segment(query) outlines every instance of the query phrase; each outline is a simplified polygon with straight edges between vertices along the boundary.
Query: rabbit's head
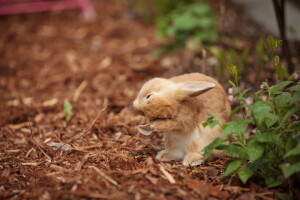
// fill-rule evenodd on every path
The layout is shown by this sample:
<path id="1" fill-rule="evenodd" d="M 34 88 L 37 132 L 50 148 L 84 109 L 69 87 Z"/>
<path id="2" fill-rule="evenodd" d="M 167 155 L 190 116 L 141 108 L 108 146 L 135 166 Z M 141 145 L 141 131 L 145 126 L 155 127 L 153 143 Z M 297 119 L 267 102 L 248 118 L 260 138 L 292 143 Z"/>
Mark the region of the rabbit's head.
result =
<path id="1" fill-rule="evenodd" d="M 145 83 L 140 90 L 136 99 L 135 99 L 133 104 L 135 109 L 142 112 L 149 120 L 164 119 L 170 119 L 177 115 L 177 113 L 184 100 L 187 98 L 195 97 L 210 89 L 215 87 L 215 83 L 200 81 L 188 81 L 180 83 L 177 83 L 167 79 L 159 78 L 154 78 Z"/>

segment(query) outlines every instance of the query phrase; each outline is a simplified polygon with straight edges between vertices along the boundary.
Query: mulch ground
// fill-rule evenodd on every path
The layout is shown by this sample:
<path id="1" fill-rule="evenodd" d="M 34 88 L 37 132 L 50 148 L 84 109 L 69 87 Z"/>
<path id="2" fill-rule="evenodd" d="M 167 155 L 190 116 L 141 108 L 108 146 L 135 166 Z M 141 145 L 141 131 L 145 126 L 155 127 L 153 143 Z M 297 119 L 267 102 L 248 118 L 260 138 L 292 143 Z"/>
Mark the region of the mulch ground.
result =
<path id="1" fill-rule="evenodd" d="M 175 73 L 169 63 L 170 59 L 156 59 L 151 55 L 158 45 L 154 27 L 141 22 L 135 18 L 127 4 L 122 1 L 94 1 L 98 17 L 93 23 L 80 20 L 78 11 L 43 13 L 0 17 L 0 147 L 0 199 L 7 199 L 134 199 L 274 199 L 273 192 L 252 181 L 245 186 L 235 177 L 220 179 L 219 175 L 224 171 L 225 158 L 209 162 L 197 167 L 183 167 L 180 162 L 161 163 L 155 160 L 156 152 L 162 148 L 162 140 L 159 135 L 141 136 L 137 131 L 136 126 L 143 123 L 144 119 L 132 110 L 132 101 L 143 83 L 151 77 Z M 70 121 L 66 121 L 63 104 L 65 100 L 69 100 L 73 107 L 73 114 Z"/>

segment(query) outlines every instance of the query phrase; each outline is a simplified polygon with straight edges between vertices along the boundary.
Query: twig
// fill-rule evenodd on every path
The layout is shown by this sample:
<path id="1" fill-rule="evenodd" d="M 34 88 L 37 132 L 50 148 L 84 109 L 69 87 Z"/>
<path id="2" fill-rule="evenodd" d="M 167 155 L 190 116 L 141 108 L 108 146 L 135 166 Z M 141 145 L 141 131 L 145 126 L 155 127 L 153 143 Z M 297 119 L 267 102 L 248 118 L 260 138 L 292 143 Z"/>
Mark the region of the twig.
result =
<path id="1" fill-rule="evenodd" d="M 37 163 L 21 163 L 21 165 L 26 166 L 37 166 L 39 164 Z"/>
<path id="2" fill-rule="evenodd" d="M 76 90 L 74 93 L 72 100 L 75 102 L 77 101 L 82 92 L 85 88 L 87 86 L 87 82 L 85 79 Z"/>
<path id="3" fill-rule="evenodd" d="M 31 153 L 31 152 L 35 150 L 36 149 L 32 147 L 26 154 L 25 157 L 27 158 Z"/>
<path id="4" fill-rule="evenodd" d="M 29 126 L 31 134 L 31 142 L 38 147 L 41 152 L 47 157 L 49 162 L 51 162 L 51 160 L 52 160 L 50 156 L 45 153 L 42 149 L 38 143 L 37 145 L 37 141 L 36 141 L 34 137 L 33 139 L 33 135 L 32 128 L 33 127 Z"/>
<path id="5" fill-rule="evenodd" d="M 57 165 L 53 164 L 52 165 L 51 163 L 50 168 L 56 170 L 57 171 L 68 172 L 69 170 Z"/>
<path id="6" fill-rule="evenodd" d="M 103 109 L 102 109 L 98 112 L 96 117 L 88 127 L 78 135 L 73 136 L 68 142 L 65 142 L 68 144 L 75 140 L 80 138 L 85 135 L 89 133 L 93 126 L 100 117 L 105 110 L 106 110 L 108 105 L 107 100 L 104 102 L 104 106 Z"/>
<path id="7" fill-rule="evenodd" d="M 9 150 L 6 150 L 7 153 L 16 153 L 21 152 L 21 149 L 13 149 Z"/>
<path id="8" fill-rule="evenodd" d="M 98 168 L 94 166 L 89 166 L 89 168 L 93 169 L 101 176 L 107 180 L 114 185 L 118 185 L 118 183 L 113 179 L 107 175 Z"/>
<path id="9" fill-rule="evenodd" d="M 172 175 L 168 172 L 167 172 L 163 166 L 161 165 L 159 165 L 159 168 L 161 171 L 166 177 L 171 184 L 175 184 L 176 182 Z"/>
<path id="10" fill-rule="evenodd" d="M 272 200 L 273 198 L 272 197 L 268 197 L 264 195 L 272 195 L 275 193 L 271 192 L 267 192 L 265 193 L 256 193 L 255 196 L 259 197 L 266 200 Z"/>
<path id="11" fill-rule="evenodd" d="M 31 122 L 22 122 L 24 123 L 14 124 L 7 125 L 7 127 L 13 130 L 16 130 L 22 128 L 26 126 L 32 126 L 33 123 Z"/>

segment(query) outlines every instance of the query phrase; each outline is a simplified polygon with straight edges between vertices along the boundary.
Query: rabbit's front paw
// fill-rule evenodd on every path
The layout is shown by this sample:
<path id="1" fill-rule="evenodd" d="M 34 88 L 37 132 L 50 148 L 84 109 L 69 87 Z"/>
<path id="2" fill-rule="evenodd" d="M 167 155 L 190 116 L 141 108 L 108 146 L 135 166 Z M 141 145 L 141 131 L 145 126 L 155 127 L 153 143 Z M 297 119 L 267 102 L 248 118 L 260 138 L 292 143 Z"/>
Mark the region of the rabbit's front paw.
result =
<path id="1" fill-rule="evenodd" d="M 152 122 L 150 126 L 151 130 L 153 130 L 155 132 L 162 133 L 167 131 L 171 128 L 170 127 L 168 123 L 169 120 L 157 120 L 153 122 Z"/>
<path id="2" fill-rule="evenodd" d="M 204 155 L 200 153 L 194 152 L 186 154 L 182 163 L 185 166 L 196 166 L 201 165 L 204 161 Z"/>
<path id="3" fill-rule="evenodd" d="M 171 153 L 166 150 L 161 150 L 163 151 L 158 152 L 157 156 L 156 154 L 156 159 L 160 161 L 170 161 L 175 159 L 173 157 Z"/>

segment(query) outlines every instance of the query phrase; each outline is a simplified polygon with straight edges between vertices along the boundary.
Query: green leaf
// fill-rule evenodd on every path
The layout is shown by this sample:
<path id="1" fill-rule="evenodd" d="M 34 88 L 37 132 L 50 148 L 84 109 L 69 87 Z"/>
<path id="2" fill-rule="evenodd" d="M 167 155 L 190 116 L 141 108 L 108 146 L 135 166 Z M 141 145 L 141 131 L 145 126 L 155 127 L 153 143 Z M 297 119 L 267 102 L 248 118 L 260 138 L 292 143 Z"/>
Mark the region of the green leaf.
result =
<path id="1" fill-rule="evenodd" d="M 232 174 L 233 173 L 237 170 L 238 170 L 242 163 L 242 160 L 233 160 L 229 161 L 229 163 L 224 173 L 221 177 L 226 177 Z"/>
<path id="2" fill-rule="evenodd" d="M 268 45 L 268 47 L 273 48 L 271 47 L 275 47 L 275 40 L 273 36 L 272 35 L 268 35 L 267 39 L 266 40 L 266 41 Z"/>
<path id="3" fill-rule="evenodd" d="M 223 129 L 222 136 L 226 136 L 234 133 L 240 136 L 244 134 L 246 129 L 246 127 L 251 121 L 252 120 L 241 119 L 237 119 L 239 120 L 232 121 L 227 123 L 222 126 L 224 130 Z"/>
<path id="4" fill-rule="evenodd" d="M 272 108 L 266 104 L 266 102 L 261 101 L 257 101 L 252 107 L 252 113 L 253 117 L 257 122 L 260 127 L 264 122 L 268 128 L 275 124 L 278 120 L 279 119 L 278 116 L 272 113 Z"/>
<path id="5" fill-rule="evenodd" d="M 247 153 L 246 149 L 239 145 L 235 144 L 229 144 L 226 154 L 226 155 L 230 157 L 234 157 L 238 158 L 242 160 L 248 159 Z"/>
<path id="6" fill-rule="evenodd" d="M 289 131 L 299 131 L 298 136 L 300 133 L 300 121 L 296 121 L 292 122 L 288 125 L 290 125 L 290 128 L 286 130 Z M 296 135 L 293 135 L 293 138 L 296 138 L 297 137 L 297 133 Z"/>
<path id="7" fill-rule="evenodd" d="M 297 91 L 293 96 L 291 100 L 291 103 L 294 103 L 300 100 L 300 91 Z"/>
<path id="8" fill-rule="evenodd" d="M 280 122 L 280 126 L 281 126 L 285 125 L 283 124 L 286 123 L 291 116 L 299 111 L 300 111 L 300 106 L 294 106 L 288 110 L 282 118 Z"/>
<path id="9" fill-rule="evenodd" d="M 275 196 L 280 200 L 295 200 L 295 199 L 288 195 L 289 194 L 277 192 L 276 191 Z"/>
<path id="10" fill-rule="evenodd" d="M 241 181 L 245 184 L 249 178 L 250 178 L 254 175 L 254 171 L 251 169 L 247 167 L 243 167 L 238 171 L 238 175 Z"/>
<path id="11" fill-rule="evenodd" d="M 211 143 L 205 147 L 202 151 L 203 153 L 204 151 L 204 159 L 207 159 L 215 148 L 216 148 L 226 141 L 228 140 L 223 138 L 222 138 L 218 138 L 216 139 Z"/>
<path id="12" fill-rule="evenodd" d="M 197 3 L 190 5 L 188 8 L 193 12 L 198 15 L 207 15 L 211 13 L 212 12 L 211 8 L 207 5 L 202 3 L 200 4 L 201 3 Z"/>
<path id="13" fill-rule="evenodd" d="M 284 81 L 274 86 L 272 86 L 271 85 L 270 90 L 272 93 L 273 95 L 273 91 L 274 92 L 285 87 L 290 84 L 294 82 L 292 81 Z"/>
<path id="14" fill-rule="evenodd" d="M 234 115 L 244 108 L 245 108 L 249 105 L 245 104 L 243 104 L 236 106 L 231 112 L 230 117 Z"/>
<path id="15" fill-rule="evenodd" d="M 251 162 L 255 161 L 256 160 L 262 156 L 264 152 L 265 146 L 266 145 L 262 143 L 257 141 L 255 138 L 252 138 L 248 143 L 246 148 L 247 150 L 247 152 Z"/>
<path id="16" fill-rule="evenodd" d="M 233 77 L 235 81 L 235 85 L 237 86 L 238 85 L 238 81 L 239 81 L 241 77 L 240 78 L 238 68 L 237 66 L 232 64 L 228 64 L 227 67 L 227 68 L 229 72 Z"/>
<path id="17" fill-rule="evenodd" d="M 213 27 L 214 25 L 214 19 L 210 17 L 203 17 L 203 19 L 202 17 L 200 21 L 198 18 L 198 26 L 202 28 L 206 28 Z"/>
<path id="18" fill-rule="evenodd" d="M 233 77 L 238 75 L 238 70 L 237 66 L 232 64 L 228 64 L 227 67 L 229 72 Z"/>
<path id="19" fill-rule="evenodd" d="M 265 182 L 268 187 L 271 188 L 277 187 L 281 185 L 282 183 L 282 182 L 278 180 L 273 177 L 272 177 L 268 176 L 270 177 L 265 178 Z"/>
<path id="20" fill-rule="evenodd" d="M 71 103 L 67 100 L 65 100 L 64 105 L 64 111 L 66 115 L 66 121 L 69 121 L 71 119 L 72 115 L 72 107 Z"/>
<path id="21" fill-rule="evenodd" d="M 280 167 L 283 173 L 285 178 L 287 178 L 294 174 L 298 172 L 300 172 L 300 162 L 290 165 L 291 164 L 284 164 L 280 165 Z"/>
<path id="22" fill-rule="evenodd" d="M 197 18 L 193 17 L 190 13 L 185 13 L 181 15 L 179 15 L 173 19 L 173 28 L 177 30 L 178 31 L 189 31 L 194 29 L 197 28 L 199 23 Z"/>
<path id="23" fill-rule="evenodd" d="M 254 162 L 261 160 L 262 164 L 263 163 L 265 164 L 263 165 L 276 162 L 278 159 L 278 155 L 274 153 L 271 149 L 267 149 L 269 150 L 267 152 L 266 150 L 264 156 L 263 156 L 259 159 Z"/>
<path id="24" fill-rule="evenodd" d="M 300 85 L 294 85 L 296 86 L 289 87 L 288 90 L 291 91 L 300 91 Z"/>
<path id="25" fill-rule="evenodd" d="M 288 156 L 299 155 L 300 153 L 300 143 L 298 143 L 298 145 L 294 148 L 286 153 L 284 157 L 285 158 L 290 157 Z"/>
<path id="26" fill-rule="evenodd" d="M 236 85 L 230 80 L 227 81 L 234 87 L 237 87 L 237 85 Z"/>
<path id="27" fill-rule="evenodd" d="M 280 147 L 283 148 L 284 148 L 285 145 L 284 144 L 279 134 L 265 133 L 259 135 L 257 134 L 256 133 L 255 137 L 258 142 L 265 143 L 270 143 L 275 144 Z"/>
<path id="28" fill-rule="evenodd" d="M 280 62 L 280 57 L 277 55 L 276 55 L 272 58 L 273 64 L 274 66 L 278 66 Z"/>
<path id="29" fill-rule="evenodd" d="M 288 137 L 286 142 L 285 143 L 285 153 L 286 153 L 295 148 L 296 147 L 298 142 L 293 138 L 294 134 L 290 134 L 286 137 Z"/>
<path id="30" fill-rule="evenodd" d="M 287 92 L 285 92 L 281 93 L 282 94 L 276 96 L 274 99 L 277 105 L 280 106 L 287 106 L 287 104 L 289 104 L 292 98 L 291 94 Z"/>
<path id="31" fill-rule="evenodd" d="M 219 124 L 219 120 L 216 120 L 214 119 L 215 115 L 209 114 L 209 116 L 206 121 L 201 124 L 205 127 L 208 126 L 211 128 L 215 128 L 214 127 Z"/>
<path id="32" fill-rule="evenodd" d="M 282 40 L 276 40 L 275 43 L 275 47 L 277 47 L 277 48 L 281 46 L 282 44 Z"/>
<path id="33" fill-rule="evenodd" d="M 279 118 L 278 116 L 271 113 L 268 115 L 269 116 L 265 118 L 265 123 L 268 128 L 269 128 L 277 122 Z"/>
<path id="34" fill-rule="evenodd" d="M 282 40 L 279 40 L 275 38 L 271 35 L 268 35 L 267 39 L 266 40 L 267 44 L 269 48 L 277 48 L 281 46 L 282 42 Z"/>
<path id="35" fill-rule="evenodd" d="M 213 128 L 217 125 L 219 124 L 219 120 L 211 120 L 213 121 L 206 123 L 205 121 L 203 124 L 204 127 L 208 126 L 207 125 L 211 128 Z"/>
<path id="36" fill-rule="evenodd" d="M 286 70 L 285 66 L 281 64 L 282 65 L 279 65 L 275 66 L 275 70 L 277 74 L 278 77 L 282 80 L 286 74 Z"/>

